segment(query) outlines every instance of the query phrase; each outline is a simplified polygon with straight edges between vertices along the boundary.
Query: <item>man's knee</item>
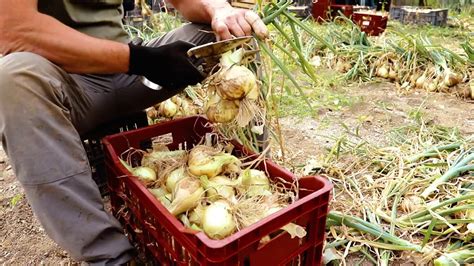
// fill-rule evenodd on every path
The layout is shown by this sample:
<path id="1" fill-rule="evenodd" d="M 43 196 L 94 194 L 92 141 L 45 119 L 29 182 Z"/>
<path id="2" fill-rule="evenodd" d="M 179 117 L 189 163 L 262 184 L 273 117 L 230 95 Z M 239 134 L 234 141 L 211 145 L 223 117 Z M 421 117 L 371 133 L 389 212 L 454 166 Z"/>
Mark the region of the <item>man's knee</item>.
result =
<path id="1" fill-rule="evenodd" d="M 28 100 L 23 98 L 25 95 L 25 90 L 35 90 L 40 89 L 40 84 L 45 75 L 49 72 L 52 73 L 57 70 L 55 65 L 43 57 L 34 53 L 24 52 L 16 52 L 8 55 L 0 59 L 0 105 L 5 104 L 8 102 L 17 104 Z"/>
<path id="2" fill-rule="evenodd" d="M 16 75 L 21 74 L 22 71 L 30 71 L 36 69 L 40 69 L 46 67 L 50 67 L 54 64 L 45 58 L 37 54 L 28 52 L 18 52 L 9 54 L 2 58 L 0 58 L 0 75 L 5 76 Z"/>
<path id="3" fill-rule="evenodd" d="M 205 24 L 189 23 L 173 30 L 162 36 L 147 43 L 147 46 L 158 46 L 180 40 L 186 41 L 192 43 L 196 45 L 200 45 L 216 41 L 215 36 L 210 26 Z"/>

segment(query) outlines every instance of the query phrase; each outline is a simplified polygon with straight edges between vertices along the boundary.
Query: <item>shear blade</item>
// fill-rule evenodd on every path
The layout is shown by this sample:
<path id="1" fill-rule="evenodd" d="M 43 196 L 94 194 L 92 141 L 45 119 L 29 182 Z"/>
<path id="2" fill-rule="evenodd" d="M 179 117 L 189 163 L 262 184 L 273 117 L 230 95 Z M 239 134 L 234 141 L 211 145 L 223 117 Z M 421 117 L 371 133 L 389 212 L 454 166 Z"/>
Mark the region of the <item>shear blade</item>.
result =
<path id="1" fill-rule="evenodd" d="M 191 48 L 187 53 L 190 57 L 194 56 L 196 58 L 201 58 L 210 57 L 222 54 L 226 52 L 234 49 L 248 42 L 254 37 L 250 36 L 243 36 L 245 37 L 240 37 L 232 39 L 222 41 L 214 42 Z"/>

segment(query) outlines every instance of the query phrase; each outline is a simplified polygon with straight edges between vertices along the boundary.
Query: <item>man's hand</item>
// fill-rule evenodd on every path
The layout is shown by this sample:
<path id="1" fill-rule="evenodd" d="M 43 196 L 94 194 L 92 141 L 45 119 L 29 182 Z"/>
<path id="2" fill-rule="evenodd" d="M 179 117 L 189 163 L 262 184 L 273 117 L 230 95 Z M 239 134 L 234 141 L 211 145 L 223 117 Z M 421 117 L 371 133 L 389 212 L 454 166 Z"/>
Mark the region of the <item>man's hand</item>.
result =
<path id="1" fill-rule="evenodd" d="M 218 40 L 230 39 L 234 36 L 239 37 L 247 35 L 251 35 L 252 31 L 256 33 L 259 38 L 266 38 L 268 35 L 268 31 L 265 25 L 258 15 L 252 11 L 233 7 L 225 0 L 168 0 L 185 18 L 192 22 L 210 24 L 215 33 Z"/>
<path id="2" fill-rule="evenodd" d="M 253 30 L 259 37 L 263 39 L 268 36 L 268 31 L 265 25 L 258 15 L 252 11 L 244 9 L 234 8 L 230 6 L 225 6 L 220 8 L 216 8 L 213 15 L 211 24 L 212 28 L 216 34 L 218 40 L 231 39 L 233 36 L 238 37 L 251 35 Z"/>
<path id="3" fill-rule="evenodd" d="M 189 85 L 193 85 L 205 79 L 190 61 L 187 55 L 187 51 L 195 45 L 182 41 L 178 41 L 157 47 L 137 46 L 129 43 L 130 51 L 130 60 L 128 73 L 144 76 L 151 81 L 160 85 L 166 89 L 181 89 Z"/>

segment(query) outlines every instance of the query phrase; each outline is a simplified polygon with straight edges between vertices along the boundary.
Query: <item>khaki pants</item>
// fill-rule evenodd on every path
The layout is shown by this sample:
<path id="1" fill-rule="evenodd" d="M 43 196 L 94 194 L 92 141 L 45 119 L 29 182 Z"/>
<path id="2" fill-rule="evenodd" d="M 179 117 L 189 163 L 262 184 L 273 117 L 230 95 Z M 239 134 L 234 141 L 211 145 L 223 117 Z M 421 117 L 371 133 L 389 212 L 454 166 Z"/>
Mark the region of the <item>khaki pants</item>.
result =
<path id="1" fill-rule="evenodd" d="M 0 59 L 0 138 L 18 179 L 23 186 L 29 203 L 48 235 L 70 254 L 73 259 L 99 265 L 126 263 L 131 258 L 132 248 L 117 220 L 104 210 L 102 201 L 98 188 L 92 179 L 89 163 L 81 142 L 80 135 L 89 131 L 98 125 L 126 114 L 136 112 L 166 99 L 179 92 L 163 89 L 156 91 L 143 86 L 138 77 L 124 74 L 108 75 L 78 75 L 70 74 L 41 56 L 31 53 L 19 52 L 10 54 Z M 213 34 L 202 30 L 204 26 L 188 24 L 146 45 L 156 46 L 182 39 L 199 45 L 215 40 Z"/>

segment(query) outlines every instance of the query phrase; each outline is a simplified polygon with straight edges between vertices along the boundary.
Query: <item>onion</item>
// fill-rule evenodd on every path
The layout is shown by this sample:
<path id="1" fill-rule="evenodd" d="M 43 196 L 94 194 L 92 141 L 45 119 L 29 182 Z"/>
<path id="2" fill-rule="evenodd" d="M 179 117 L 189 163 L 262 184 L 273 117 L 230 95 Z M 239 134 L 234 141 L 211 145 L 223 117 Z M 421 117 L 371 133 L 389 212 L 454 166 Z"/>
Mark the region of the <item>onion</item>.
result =
<path id="1" fill-rule="evenodd" d="M 201 227 L 198 225 L 194 223 L 192 223 L 190 228 L 197 231 L 203 231 Z"/>
<path id="2" fill-rule="evenodd" d="M 400 85 L 400 89 L 409 90 L 411 87 L 410 82 L 406 81 L 404 82 Z"/>
<path id="3" fill-rule="evenodd" d="M 346 61 L 342 60 L 343 59 L 337 61 L 335 66 L 335 70 L 339 72 L 344 73 L 351 69 L 352 67 L 352 65 L 348 62 L 344 62 Z"/>
<path id="4" fill-rule="evenodd" d="M 156 173 L 152 168 L 145 166 L 141 166 L 134 168 L 132 167 L 126 162 L 120 158 L 119 159 L 119 160 L 124 167 L 133 175 L 137 177 L 141 181 L 146 184 L 156 181 L 157 177 Z"/>
<path id="5" fill-rule="evenodd" d="M 167 118 L 171 118 L 176 114 L 178 110 L 178 106 L 172 101 L 169 99 L 167 99 L 159 105 L 159 113 L 163 116 Z"/>
<path id="6" fill-rule="evenodd" d="M 211 122 L 216 123 L 228 123 L 234 120 L 237 116 L 239 112 L 239 106 L 238 102 L 234 101 L 230 101 L 222 99 L 217 94 L 213 94 L 210 98 L 205 107 L 205 112 L 207 117 Z"/>
<path id="7" fill-rule="evenodd" d="M 195 115 L 196 113 L 196 111 L 190 104 L 187 100 L 183 100 L 181 104 L 181 110 L 183 114 L 183 115 L 187 116 L 191 115 Z"/>
<path id="8" fill-rule="evenodd" d="M 158 198 L 159 202 L 160 201 L 168 210 L 172 202 L 172 194 L 170 193 L 163 195 Z"/>
<path id="9" fill-rule="evenodd" d="M 209 178 L 214 177 L 222 173 L 225 168 L 229 165 L 233 164 L 240 165 L 240 160 L 236 157 L 232 155 L 227 153 L 221 152 L 216 153 L 216 150 L 210 147 L 202 145 L 198 145 L 192 149 L 189 155 L 188 162 L 188 168 L 190 173 L 196 176 L 200 176 L 205 175 Z"/>
<path id="10" fill-rule="evenodd" d="M 151 194 L 156 198 L 158 199 L 163 196 L 169 193 L 167 191 L 165 188 L 161 187 L 157 188 L 150 188 L 148 189 Z"/>
<path id="11" fill-rule="evenodd" d="M 174 151 L 155 151 L 148 153 L 144 154 L 143 158 L 142 159 L 142 165 L 146 162 L 160 161 L 164 160 L 173 159 L 179 160 L 183 158 L 186 154 L 186 150 L 176 150 Z"/>
<path id="12" fill-rule="evenodd" d="M 174 104 L 176 104 L 177 107 L 181 107 L 183 100 L 182 98 L 177 95 L 176 95 L 172 97 L 171 100 Z"/>
<path id="13" fill-rule="evenodd" d="M 220 197 L 231 201 L 235 199 L 235 194 L 234 187 L 236 182 L 225 176 L 221 175 L 216 176 L 210 179 L 209 179 L 204 175 L 200 177 L 202 185 L 206 191 L 206 195 L 210 200 L 214 200 Z"/>
<path id="14" fill-rule="evenodd" d="M 280 228 L 280 229 L 285 231 L 289 233 L 291 237 L 292 238 L 296 237 L 301 238 L 305 237 L 307 233 L 305 229 L 301 226 L 297 224 L 293 223 L 289 223 Z M 261 214 L 263 216 L 259 219 L 262 219 L 282 209 L 285 206 L 277 205 L 271 205 L 265 212 Z M 255 219 L 254 219 L 247 221 L 247 226 L 252 224 L 258 221 L 259 220 L 256 216 Z"/>
<path id="15" fill-rule="evenodd" d="M 186 177 L 185 173 L 185 169 L 184 167 L 180 167 L 170 172 L 166 178 L 166 187 L 169 192 L 171 192 L 175 191 L 175 189 L 177 182 Z"/>
<path id="16" fill-rule="evenodd" d="M 474 79 L 473 82 L 472 80 L 468 86 L 462 86 L 461 88 L 460 95 L 468 99 L 474 99 Z"/>
<path id="17" fill-rule="evenodd" d="M 288 223 L 281 228 L 281 230 L 285 231 L 289 234 L 291 238 L 296 238 L 294 237 L 302 238 L 306 236 L 306 230 L 300 225 L 293 223 Z M 279 207 L 275 207 L 268 209 L 268 211 L 264 214 L 267 216 L 268 216 L 282 209 L 282 207 L 278 206 Z"/>
<path id="18" fill-rule="evenodd" d="M 133 171 L 133 167 L 132 167 L 125 161 L 120 158 L 119 159 L 119 160 L 123 167 L 124 166 L 131 174 Z"/>
<path id="19" fill-rule="evenodd" d="M 409 213 L 421 210 L 422 209 L 424 209 L 424 201 L 421 197 L 414 195 L 409 195 L 411 196 L 404 197 L 403 201 L 401 203 L 401 209 L 407 213 Z"/>
<path id="20" fill-rule="evenodd" d="M 158 111 L 153 107 L 151 107 L 147 109 L 146 110 L 147 117 L 153 120 L 157 118 L 158 116 Z"/>
<path id="21" fill-rule="evenodd" d="M 169 205 L 169 210 L 172 214 L 176 216 L 193 208 L 197 206 L 201 199 L 203 195 L 204 191 L 200 184 L 199 180 L 190 177 L 186 177 L 178 182 L 173 193 L 173 199 L 170 206 Z"/>
<path id="22" fill-rule="evenodd" d="M 258 170 L 254 169 L 247 169 L 243 171 L 239 177 L 239 181 L 246 191 L 246 194 L 250 196 L 265 195 L 271 195 L 270 188 L 270 183 L 268 178 L 263 171 Z"/>
<path id="23" fill-rule="evenodd" d="M 220 63 L 221 69 L 209 78 L 207 84 L 210 89 L 217 92 L 222 99 L 227 100 L 242 100 L 249 92 L 258 88 L 256 76 L 253 72 L 244 66 L 240 65 L 242 59 L 244 54 L 244 49 L 239 49 L 234 52 L 229 51 L 223 54 L 220 59 Z"/>
<path id="24" fill-rule="evenodd" d="M 414 75 L 411 75 L 409 80 L 410 84 L 412 87 L 416 86 L 416 82 L 417 78 L 418 78 L 416 74 L 412 74 Z"/>
<path id="25" fill-rule="evenodd" d="M 388 75 L 389 79 L 394 80 L 396 80 L 398 76 L 396 71 L 394 69 L 390 68 L 389 71 Z"/>
<path id="26" fill-rule="evenodd" d="M 281 228 L 281 229 L 290 234 L 291 238 L 292 238 L 296 237 L 301 238 L 305 237 L 307 233 L 305 229 L 301 226 L 297 224 L 293 223 L 289 223 Z"/>
<path id="27" fill-rule="evenodd" d="M 215 89 L 221 98 L 225 100 L 239 100 L 243 98 L 252 90 L 258 87 L 257 84 L 257 80 L 253 72 L 244 66 L 237 65 L 233 65 L 228 68 L 223 68 L 210 80 L 209 85 L 210 89 Z"/>
<path id="28" fill-rule="evenodd" d="M 469 84 L 470 97 L 473 99 L 474 99 L 474 80 L 471 80 Z"/>
<path id="29" fill-rule="evenodd" d="M 143 166 L 138 166 L 140 167 L 133 168 L 132 174 L 137 177 L 138 177 L 139 180 L 145 183 L 149 183 L 157 180 L 157 176 L 154 170 L 149 167 Z"/>
<path id="30" fill-rule="evenodd" d="M 415 86 L 417 88 L 424 88 L 424 85 L 426 81 L 426 77 L 425 74 L 422 74 L 421 76 L 416 79 Z"/>
<path id="31" fill-rule="evenodd" d="M 190 222 L 199 226 L 201 226 L 202 219 L 204 212 L 204 207 L 200 204 L 190 212 L 188 217 Z"/>
<path id="32" fill-rule="evenodd" d="M 245 98 L 251 100 L 257 100 L 259 96 L 259 88 L 257 87 L 255 87 L 249 91 Z"/>
<path id="33" fill-rule="evenodd" d="M 471 98 L 471 92 L 474 92 L 474 91 L 470 90 L 471 89 L 467 87 L 463 87 L 462 89 L 461 87 L 460 96 L 468 99 Z"/>
<path id="34" fill-rule="evenodd" d="M 384 78 L 388 78 L 389 76 L 389 71 L 387 65 L 383 65 L 379 67 L 376 72 L 377 76 Z"/>
<path id="35" fill-rule="evenodd" d="M 213 239 L 222 239 L 232 234 L 236 229 L 236 224 L 235 224 L 229 203 L 223 200 L 218 200 L 205 208 L 202 219 L 202 227 L 207 236 Z"/>
<path id="36" fill-rule="evenodd" d="M 183 112 L 180 110 L 179 109 L 173 117 L 174 118 L 184 117 L 183 116 Z"/>
<path id="37" fill-rule="evenodd" d="M 180 216 L 179 214 L 179 219 L 183 224 L 185 227 L 189 228 L 191 227 L 191 223 L 188 218 L 186 214 L 181 214 Z"/>
<path id="38" fill-rule="evenodd" d="M 166 151 L 154 151 L 150 153 L 145 153 L 142 158 L 141 163 L 142 166 L 147 166 L 153 168 L 158 174 L 163 170 L 162 167 L 168 165 L 175 164 L 173 163 L 181 162 L 185 161 L 186 151 L 184 150 L 180 150 L 170 151 L 164 150 Z"/>
<path id="39" fill-rule="evenodd" d="M 445 73 L 443 81 L 443 85 L 448 86 L 446 87 L 451 87 L 456 85 L 460 83 L 461 81 L 461 77 L 457 74 L 451 71 L 452 70 L 447 70 Z"/>
<path id="40" fill-rule="evenodd" d="M 322 65 L 322 61 L 320 56 L 316 55 L 317 56 L 312 57 L 310 61 L 310 64 L 314 66 L 315 67 L 320 67 Z"/>
<path id="41" fill-rule="evenodd" d="M 436 81 L 431 82 L 425 83 L 424 88 L 428 91 L 433 92 L 437 91 L 438 87 L 438 85 Z"/>
<path id="42" fill-rule="evenodd" d="M 467 232 L 470 234 L 474 235 L 474 223 L 469 223 L 467 226 Z"/>

